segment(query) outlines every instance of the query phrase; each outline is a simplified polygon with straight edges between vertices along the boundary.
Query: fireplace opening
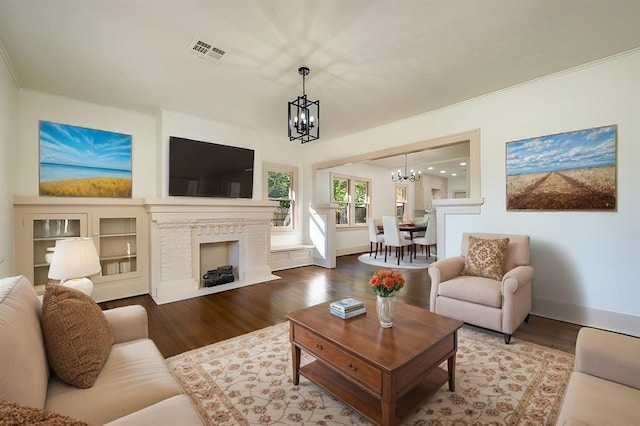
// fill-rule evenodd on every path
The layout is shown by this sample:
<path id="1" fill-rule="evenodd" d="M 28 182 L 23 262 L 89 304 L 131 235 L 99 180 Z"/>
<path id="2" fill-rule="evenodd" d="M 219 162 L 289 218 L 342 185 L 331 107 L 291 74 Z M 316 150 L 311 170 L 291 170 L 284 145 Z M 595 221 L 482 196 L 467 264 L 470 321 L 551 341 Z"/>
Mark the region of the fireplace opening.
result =
<path id="1" fill-rule="evenodd" d="M 200 283 L 201 287 L 210 287 L 230 283 L 238 279 L 239 275 L 239 241 L 233 241 L 202 243 L 200 245 L 200 256 L 199 269 Z"/>

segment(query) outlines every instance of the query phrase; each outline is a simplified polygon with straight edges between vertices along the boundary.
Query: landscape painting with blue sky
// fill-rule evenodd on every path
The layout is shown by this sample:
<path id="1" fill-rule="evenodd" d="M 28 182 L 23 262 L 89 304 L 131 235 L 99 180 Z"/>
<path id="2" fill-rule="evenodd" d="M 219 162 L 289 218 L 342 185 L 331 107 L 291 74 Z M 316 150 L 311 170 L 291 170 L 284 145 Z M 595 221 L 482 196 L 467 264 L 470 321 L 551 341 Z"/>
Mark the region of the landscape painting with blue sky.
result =
<path id="1" fill-rule="evenodd" d="M 130 135 L 51 122 L 40 121 L 40 195 L 130 197 L 132 161 L 131 157 L 132 139 Z"/>
<path id="2" fill-rule="evenodd" d="M 507 143 L 507 157 L 506 166 L 507 176 L 535 173 L 543 173 L 566 170 L 612 166 L 616 165 L 616 125 L 601 127 L 527 139 Z"/>

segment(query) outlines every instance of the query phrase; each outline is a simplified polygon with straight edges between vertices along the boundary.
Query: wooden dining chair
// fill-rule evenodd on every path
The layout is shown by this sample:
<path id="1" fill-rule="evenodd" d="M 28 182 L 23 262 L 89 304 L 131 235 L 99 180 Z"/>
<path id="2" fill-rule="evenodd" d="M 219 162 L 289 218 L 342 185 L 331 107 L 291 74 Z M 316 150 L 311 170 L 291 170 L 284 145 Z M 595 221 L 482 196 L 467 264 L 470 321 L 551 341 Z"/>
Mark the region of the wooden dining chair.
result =
<path id="1" fill-rule="evenodd" d="M 408 247 L 410 263 L 413 260 L 412 251 L 413 244 L 411 240 L 406 239 L 401 236 L 398 226 L 398 222 L 396 216 L 383 216 L 383 227 L 385 251 L 385 262 L 387 261 L 388 249 L 395 246 L 398 266 L 401 258 L 404 256 L 404 248 Z"/>

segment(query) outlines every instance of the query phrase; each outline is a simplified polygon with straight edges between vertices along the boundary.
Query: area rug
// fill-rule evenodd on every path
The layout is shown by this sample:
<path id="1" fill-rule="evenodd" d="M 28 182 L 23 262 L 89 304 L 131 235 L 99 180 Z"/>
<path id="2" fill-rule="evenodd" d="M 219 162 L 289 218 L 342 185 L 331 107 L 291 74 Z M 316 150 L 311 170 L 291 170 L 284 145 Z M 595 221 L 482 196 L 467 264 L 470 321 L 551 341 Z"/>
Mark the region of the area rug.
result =
<path id="1" fill-rule="evenodd" d="M 366 253 L 358 257 L 359 261 L 366 264 L 383 268 L 408 269 L 426 269 L 437 260 L 434 255 L 427 259 L 425 254 L 417 254 L 416 258 L 410 262 L 407 254 L 400 260 L 400 264 L 398 266 L 397 257 L 393 256 L 387 256 L 387 262 L 384 261 L 384 253 L 375 257 Z"/>
<path id="2" fill-rule="evenodd" d="M 288 322 L 178 355 L 167 359 L 168 365 L 205 420 L 212 425 L 287 425 L 291 424 L 312 425 L 371 425 L 366 419 L 302 376 L 299 385 L 293 385 Z M 456 362 L 456 392 L 450 392 L 446 384 L 432 397 L 421 402 L 414 411 L 399 421 L 401 425 L 554 425 L 566 384 L 573 367 L 573 355 L 513 338 L 510 345 L 504 344 L 502 335 L 465 325 L 459 332 L 459 345 Z M 302 365 L 313 359 L 303 351 Z"/>

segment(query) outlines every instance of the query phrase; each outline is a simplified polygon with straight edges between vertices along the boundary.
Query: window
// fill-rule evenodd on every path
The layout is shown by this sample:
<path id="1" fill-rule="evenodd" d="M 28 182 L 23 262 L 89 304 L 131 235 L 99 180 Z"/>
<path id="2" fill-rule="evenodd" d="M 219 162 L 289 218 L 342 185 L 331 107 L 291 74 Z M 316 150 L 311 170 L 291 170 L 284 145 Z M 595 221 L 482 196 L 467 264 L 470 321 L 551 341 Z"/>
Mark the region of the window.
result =
<path id="1" fill-rule="evenodd" d="M 396 184 L 395 187 L 395 198 L 396 216 L 399 222 L 404 222 L 407 211 L 406 206 L 407 208 L 407 191 L 408 189 L 406 185 Z"/>
<path id="2" fill-rule="evenodd" d="M 338 227 L 363 226 L 367 225 L 367 220 L 370 202 L 370 180 L 354 177 L 334 175 L 331 175 L 332 202 L 337 205 L 336 212 L 336 224 Z"/>
<path id="3" fill-rule="evenodd" d="M 278 205 L 274 211 L 271 221 L 272 230 L 283 229 L 281 230 L 294 229 L 295 207 L 295 196 L 297 181 L 297 168 L 288 166 L 268 163 L 264 163 L 263 167 L 265 179 L 264 187 L 266 192 L 265 198 L 271 201 L 277 201 Z"/>

